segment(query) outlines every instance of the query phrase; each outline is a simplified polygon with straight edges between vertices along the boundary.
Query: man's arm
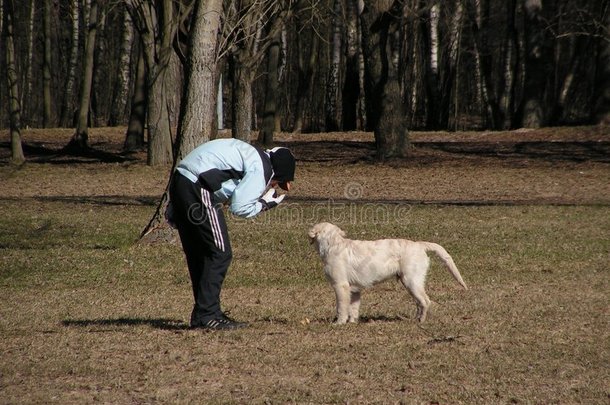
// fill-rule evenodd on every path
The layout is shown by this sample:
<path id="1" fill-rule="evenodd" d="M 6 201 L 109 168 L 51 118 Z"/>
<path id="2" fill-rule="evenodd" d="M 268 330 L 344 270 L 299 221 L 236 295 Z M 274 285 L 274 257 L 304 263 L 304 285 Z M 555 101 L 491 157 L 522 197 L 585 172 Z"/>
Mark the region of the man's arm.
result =
<path id="1" fill-rule="evenodd" d="M 263 172 L 255 170 L 246 173 L 234 191 L 231 200 L 230 210 L 234 214 L 241 217 L 248 218 L 255 216 L 263 210 L 263 204 L 259 200 L 266 188 Z"/>

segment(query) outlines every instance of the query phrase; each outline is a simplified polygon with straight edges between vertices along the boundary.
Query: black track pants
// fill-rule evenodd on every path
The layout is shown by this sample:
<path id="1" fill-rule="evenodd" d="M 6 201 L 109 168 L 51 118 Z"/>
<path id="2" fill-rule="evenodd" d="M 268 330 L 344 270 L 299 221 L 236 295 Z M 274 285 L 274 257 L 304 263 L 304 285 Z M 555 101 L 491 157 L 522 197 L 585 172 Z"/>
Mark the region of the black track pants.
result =
<path id="1" fill-rule="evenodd" d="M 232 258 L 232 252 L 224 214 L 220 205 L 214 206 L 210 192 L 201 186 L 199 182 L 194 183 L 176 171 L 170 187 L 170 197 L 174 210 L 174 220 L 178 229 L 183 248 L 186 258 L 193 290 L 195 303 L 191 318 L 191 326 L 197 326 L 222 314 L 220 303 L 220 294 L 223 282 Z"/>

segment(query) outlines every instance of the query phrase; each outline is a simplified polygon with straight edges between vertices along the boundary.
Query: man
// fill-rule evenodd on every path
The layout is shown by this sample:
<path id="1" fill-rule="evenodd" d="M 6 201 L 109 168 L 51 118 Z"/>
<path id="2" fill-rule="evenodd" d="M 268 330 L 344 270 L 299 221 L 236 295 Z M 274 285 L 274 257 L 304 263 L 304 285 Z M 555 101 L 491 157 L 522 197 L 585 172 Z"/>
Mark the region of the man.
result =
<path id="1" fill-rule="evenodd" d="M 277 196 L 274 188 L 278 186 L 288 192 L 294 179 L 295 158 L 288 148 L 275 148 L 264 151 L 238 139 L 217 139 L 203 144 L 192 151 L 178 164 L 170 185 L 170 207 L 167 213 L 168 221 L 177 227 L 187 261 L 195 302 L 190 321 L 190 327 L 215 330 L 243 328 L 248 325 L 229 318 L 221 311 L 220 294 L 223 282 L 232 258 L 232 252 L 222 205 L 228 202 L 230 211 L 237 216 L 249 218 L 278 205 L 286 195 Z"/>

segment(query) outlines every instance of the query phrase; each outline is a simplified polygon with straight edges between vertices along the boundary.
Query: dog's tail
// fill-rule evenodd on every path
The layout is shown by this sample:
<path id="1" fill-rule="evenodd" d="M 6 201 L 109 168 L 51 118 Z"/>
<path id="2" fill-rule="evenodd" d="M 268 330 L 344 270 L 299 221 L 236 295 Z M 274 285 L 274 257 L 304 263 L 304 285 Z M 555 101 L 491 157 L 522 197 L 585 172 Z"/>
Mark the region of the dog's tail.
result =
<path id="1" fill-rule="evenodd" d="M 426 252 L 433 251 L 443 262 L 452 275 L 455 279 L 464 289 L 468 289 L 459 272 L 452 258 L 449 254 L 443 247 L 438 244 L 430 242 L 419 242 L 425 247 Z"/>

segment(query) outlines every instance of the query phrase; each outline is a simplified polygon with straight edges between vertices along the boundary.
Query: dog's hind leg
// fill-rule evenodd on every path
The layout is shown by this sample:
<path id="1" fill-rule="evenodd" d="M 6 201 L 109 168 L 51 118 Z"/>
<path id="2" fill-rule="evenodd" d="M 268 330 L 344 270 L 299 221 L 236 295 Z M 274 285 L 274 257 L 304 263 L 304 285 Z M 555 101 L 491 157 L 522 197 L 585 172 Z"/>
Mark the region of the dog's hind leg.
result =
<path id="1" fill-rule="evenodd" d="M 357 323 L 359 318 L 359 311 L 361 299 L 361 292 L 358 290 L 351 290 L 351 301 L 349 311 L 349 315 L 348 320 L 353 323 Z"/>
<path id="2" fill-rule="evenodd" d="M 409 292 L 416 301 L 417 309 L 417 314 L 416 316 L 419 322 L 424 322 L 427 316 L 427 313 L 431 303 L 431 301 L 425 291 L 423 281 L 419 282 L 412 280 L 408 280 L 404 275 L 400 277 L 400 279 L 403 285 Z"/>
<path id="3" fill-rule="evenodd" d="M 348 315 L 350 307 L 350 289 L 349 284 L 345 283 L 346 284 L 338 284 L 332 285 L 335 291 L 336 297 L 336 315 L 337 317 L 335 321 L 336 324 L 345 324 L 348 319 Z"/>

